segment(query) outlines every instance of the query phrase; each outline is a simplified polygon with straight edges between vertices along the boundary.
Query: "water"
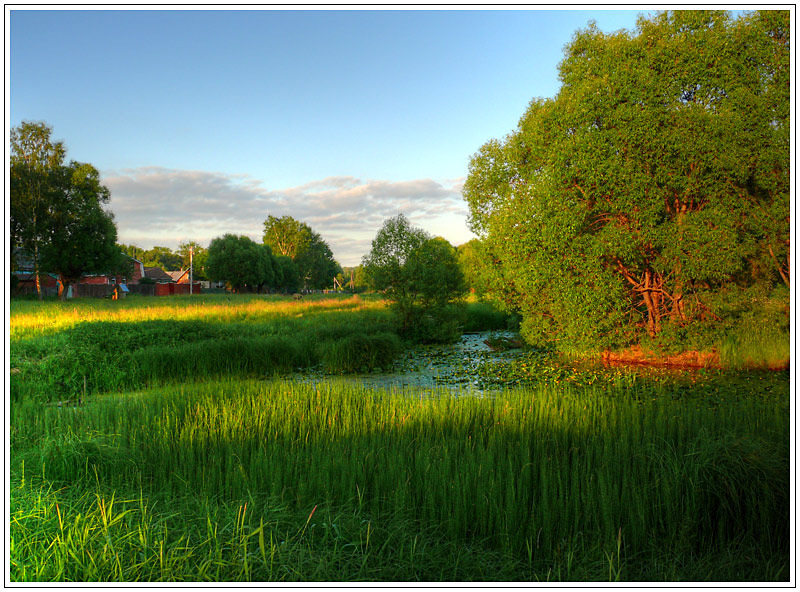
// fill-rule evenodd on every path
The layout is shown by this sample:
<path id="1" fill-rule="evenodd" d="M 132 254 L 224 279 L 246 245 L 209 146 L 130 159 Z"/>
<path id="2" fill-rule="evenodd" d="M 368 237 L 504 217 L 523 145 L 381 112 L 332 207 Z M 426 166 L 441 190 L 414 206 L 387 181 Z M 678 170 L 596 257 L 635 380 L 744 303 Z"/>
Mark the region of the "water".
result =
<path id="1" fill-rule="evenodd" d="M 486 342 L 492 340 L 518 341 L 519 335 L 510 331 L 488 331 L 463 335 L 459 342 L 453 344 L 420 346 L 407 350 L 395 363 L 391 372 L 378 372 L 342 375 L 330 375 L 319 372 L 305 372 L 294 377 L 298 380 L 315 383 L 326 382 L 332 379 L 373 389 L 393 390 L 438 391 L 445 389 L 466 394 L 478 395 L 491 390 L 497 390 L 497 385 L 489 386 L 481 380 L 478 370 L 481 364 L 491 361 L 511 361 L 523 357 L 523 349 L 516 348 L 497 351 Z"/>

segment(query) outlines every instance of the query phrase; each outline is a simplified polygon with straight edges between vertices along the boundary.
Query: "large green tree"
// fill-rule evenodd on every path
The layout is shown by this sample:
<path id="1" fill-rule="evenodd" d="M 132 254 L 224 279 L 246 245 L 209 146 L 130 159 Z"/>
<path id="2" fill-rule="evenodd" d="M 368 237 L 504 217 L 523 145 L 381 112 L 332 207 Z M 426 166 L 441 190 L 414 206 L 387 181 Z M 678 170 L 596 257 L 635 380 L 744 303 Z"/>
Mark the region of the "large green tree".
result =
<path id="1" fill-rule="evenodd" d="M 168 247 L 159 246 L 155 246 L 145 252 L 143 256 L 143 265 L 151 267 L 159 267 L 164 270 L 180 270 L 183 266 L 183 258 L 181 254 L 175 252 Z"/>
<path id="2" fill-rule="evenodd" d="M 274 254 L 290 257 L 294 263 L 300 276 L 301 283 L 305 288 L 320 289 L 332 286 L 334 277 L 341 272 L 341 267 L 334 259 L 333 254 L 329 246 L 318 233 L 314 232 L 308 224 L 299 221 L 290 216 L 277 217 L 270 215 L 264 222 L 263 244 L 269 246 Z"/>
<path id="3" fill-rule="evenodd" d="M 51 189 L 51 174 L 63 165 L 66 151 L 62 141 L 55 142 L 51 140 L 52 128 L 45 123 L 24 122 L 10 131 L 11 153 L 10 158 L 10 246 L 12 251 L 19 246 L 28 251 L 33 260 L 35 280 L 38 298 L 42 298 L 40 279 L 40 252 L 49 223 L 47 217 L 51 202 L 58 194 Z"/>
<path id="4" fill-rule="evenodd" d="M 116 246 L 117 231 L 111 213 L 103 209 L 102 205 L 108 202 L 110 194 L 107 188 L 101 184 L 98 171 L 89 164 L 72 162 L 67 166 L 59 166 L 49 172 L 49 187 L 52 194 L 47 211 L 47 229 L 44 235 L 40 253 L 43 268 L 58 274 L 61 285 L 60 297 L 65 300 L 70 284 L 77 282 L 84 273 L 103 273 L 115 271 L 121 267 L 121 250 Z"/>
<path id="5" fill-rule="evenodd" d="M 264 223 L 263 243 L 269 246 L 276 255 L 288 256 L 293 259 L 311 243 L 312 230 L 308 225 L 289 216 L 275 217 L 270 214 Z"/>
<path id="6" fill-rule="evenodd" d="M 601 33 L 594 25 L 576 33 L 560 66 L 561 89 L 554 99 L 533 100 L 517 128 L 502 141 L 491 140 L 472 158 L 463 193 L 470 207 L 472 228 L 483 238 L 506 296 L 523 314 L 523 333 L 531 342 L 559 342 L 563 349 L 593 350 L 624 345 L 666 333 L 700 334 L 702 327 L 719 321 L 743 289 L 771 290 L 776 280 L 789 283 L 788 257 L 789 249 L 789 12 L 762 11 L 733 20 L 726 12 L 676 11 L 639 19 L 636 32 Z"/>
<path id="7" fill-rule="evenodd" d="M 398 300 L 404 299 L 407 286 L 403 273 L 403 267 L 414 250 L 418 248 L 431 237 L 427 232 L 420 228 L 413 227 L 403 213 L 385 221 L 373 240 L 370 252 L 362 258 L 362 265 L 367 282 L 372 289 L 386 292 L 390 298 Z"/>
<path id="8" fill-rule="evenodd" d="M 261 285 L 273 286 L 274 274 L 272 267 L 271 252 L 262 245 L 255 243 L 250 237 L 227 234 L 211 241 L 208 250 L 208 257 L 206 265 L 206 272 L 211 281 L 223 281 L 229 284 L 234 291 L 238 292 L 245 288 L 256 291 Z"/>

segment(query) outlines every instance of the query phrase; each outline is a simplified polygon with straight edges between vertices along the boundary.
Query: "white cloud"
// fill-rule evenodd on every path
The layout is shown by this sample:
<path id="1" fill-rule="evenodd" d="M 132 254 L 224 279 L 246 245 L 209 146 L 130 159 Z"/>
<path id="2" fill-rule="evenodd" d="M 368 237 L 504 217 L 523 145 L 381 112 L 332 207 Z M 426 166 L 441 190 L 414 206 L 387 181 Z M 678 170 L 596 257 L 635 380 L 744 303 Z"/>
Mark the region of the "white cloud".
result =
<path id="1" fill-rule="evenodd" d="M 461 196 L 462 178 L 440 183 L 430 179 L 406 181 L 366 180 L 345 176 L 330 177 L 290 188 L 269 190 L 258 180 L 245 176 L 203 171 L 173 170 L 154 166 L 106 173 L 102 182 L 111 190 L 110 208 L 115 214 L 120 242 L 147 248 L 157 245 L 176 248 L 179 242 L 192 239 L 206 245 L 212 239 L 225 233 L 245 234 L 260 242 L 264 221 L 268 215 L 281 216 L 288 215 L 307 223 L 327 241 L 339 262 L 346 266 L 357 264 L 370 247 L 370 243 L 385 219 L 402 212 L 414 224 L 457 245 L 473 237 L 466 227 L 467 209 Z"/>

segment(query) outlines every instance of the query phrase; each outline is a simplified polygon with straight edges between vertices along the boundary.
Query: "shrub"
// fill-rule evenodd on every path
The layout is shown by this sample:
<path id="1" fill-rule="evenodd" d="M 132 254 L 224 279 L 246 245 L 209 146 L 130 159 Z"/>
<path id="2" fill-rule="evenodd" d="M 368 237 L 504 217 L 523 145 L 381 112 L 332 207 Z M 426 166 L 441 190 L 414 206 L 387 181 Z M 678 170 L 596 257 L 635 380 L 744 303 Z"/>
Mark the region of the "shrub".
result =
<path id="1" fill-rule="evenodd" d="M 404 338 L 414 343 L 427 344 L 452 343 L 458 341 L 461 335 L 461 317 L 458 306 L 439 306 L 426 308 L 414 307 L 398 311 L 398 319 L 401 325 L 398 329 Z"/>
<path id="2" fill-rule="evenodd" d="M 330 372 L 343 373 L 366 371 L 391 367 L 392 363 L 401 350 L 401 342 L 397 335 L 387 332 L 383 332 L 370 335 L 356 333 L 339 340 L 323 342 L 320 346 L 320 356 L 325 369 Z"/>
<path id="3" fill-rule="evenodd" d="M 492 303 L 479 301 L 469 303 L 464 306 L 464 322 L 462 328 L 464 332 L 474 332 L 509 329 L 512 315 L 497 308 Z"/>

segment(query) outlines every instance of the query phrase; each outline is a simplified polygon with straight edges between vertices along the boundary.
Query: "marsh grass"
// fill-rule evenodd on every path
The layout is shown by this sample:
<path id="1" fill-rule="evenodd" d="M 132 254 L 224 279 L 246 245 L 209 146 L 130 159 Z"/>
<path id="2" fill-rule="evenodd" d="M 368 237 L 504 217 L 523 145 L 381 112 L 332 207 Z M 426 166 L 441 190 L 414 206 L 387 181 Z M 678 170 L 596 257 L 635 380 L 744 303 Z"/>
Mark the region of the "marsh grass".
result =
<path id="1" fill-rule="evenodd" d="M 592 580 L 685 579 L 703 573 L 702 580 L 767 580 L 786 578 L 788 562 L 788 427 L 786 403 L 753 400 L 738 408 L 714 409 L 695 400 L 645 397 L 605 390 L 541 388 L 509 391 L 492 398 L 460 397 L 446 393 L 422 399 L 335 383 L 321 386 L 282 381 L 224 381 L 155 389 L 120 397 L 105 397 L 75 410 L 21 404 L 14 409 L 13 476 L 31 475 L 13 491 L 12 560 L 17 579 L 62 579 L 58 559 L 44 560 L 33 550 L 66 540 L 55 528 L 52 496 L 40 494 L 45 483 L 77 502 L 68 522 L 76 524 L 72 540 L 87 544 L 96 565 L 72 573 L 77 579 L 154 579 L 419 580 L 507 580 L 586 579 Z M 90 490 L 106 500 L 135 499 L 115 507 L 132 510 L 90 544 L 78 534 L 102 532 L 102 510 Z M 115 555 L 109 550 L 134 545 L 143 518 L 153 521 L 150 532 L 163 532 L 164 555 L 144 548 Z M 747 551 L 721 568 L 706 562 L 733 548 Z M 678 574 L 664 560 L 665 554 L 684 564 Z M 261 535 L 281 548 L 257 546 Z M 248 505 L 248 519 L 232 517 Z M 217 568 L 189 568 L 204 564 L 204 557 Z"/>
<path id="2" fill-rule="evenodd" d="M 789 381 L 752 375 L 738 381 L 641 379 L 583 371 L 538 358 L 482 369 L 502 383 L 537 377 L 539 383 L 480 397 L 438 392 L 369 390 L 338 381 L 315 384 L 273 378 L 294 369 L 315 366 L 339 373 L 384 367 L 401 348 L 390 311 L 382 301 L 351 298 L 291 302 L 284 298 L 207 296 L 66 303 L 12 302 L 10 455 L 11 463 L 10 570 L 12 581 L 679 581 L 781 581 L 789 578 Z M 473 307 L 476 326 L 500 320 L 495 314 Z"/>
<path id="3" fill-rule="evenodd" d="M 246 298 L 232 303 L 224 296 L 207 297 L 199 301 L 183 300 L 183 306 L 150 301 L 151 307 L 143 307 L 140 300 L 115 307 L 86 300 L 76 304 L 87 320 L 75 322 L 75 314 L 67 312 L 55 325 L 61 328 L 53 333 L 44 328 L 50 316 L 36 309 L 31 314 L 20 311 L 12 317 L 12 368 L 11 393 L 15 400 L 34 397 L 44 401 L 73 400 L 105 392 L 126 390 L 161 384 L 233 376 L 259 378 L 290 373 L 300 368 L 320 365 L 331 373 L 388 367 L 403 347 L 392 333 L 393 321 L 381 302 L 366 303 L 357 297 L 325 301 L 293 302 L 287 300 Z M 41 310 L 49 311 L 51 302 Z"/>

